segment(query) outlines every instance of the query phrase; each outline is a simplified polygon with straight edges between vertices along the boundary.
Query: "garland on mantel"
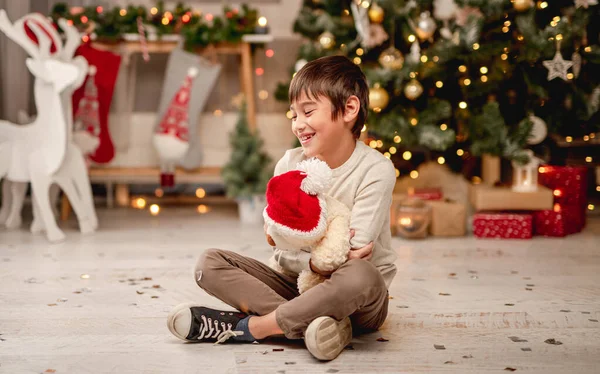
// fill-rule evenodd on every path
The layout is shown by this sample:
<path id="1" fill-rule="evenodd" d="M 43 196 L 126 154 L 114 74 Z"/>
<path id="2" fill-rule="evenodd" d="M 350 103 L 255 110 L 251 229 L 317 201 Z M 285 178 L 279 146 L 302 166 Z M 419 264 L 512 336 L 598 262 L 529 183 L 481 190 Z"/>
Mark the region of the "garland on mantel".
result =
<path id="1" fill-rule="evenodd" d="M 257 10 L 243 4 L 240 9 L 224 6 L 223 16 L 218 16 L 210 13 L 204 14 L 181 2 L 176 5 L 174 9 L 165 9 L 164 1 L 158 1 L 157 5 L 149 9 L 143 6 L 115 7 L 109 10 L 99 5 L 83 7 L 70 7 L 65 3 L 56 4 L 53 8 L 50 15 L 55 22 L 60 18 L 64 18 L 71 22 L 83 33 L 89 36 L 83 40 L 95 39 L 99 41 L 115 43 L 124 40 L 126 36 L 139 35 L 138 24 L 138 16 L 142 19 L 147 40 L 171 40 L 180 36 L 185 39 L 185 48 L 190 50 L 199 47 L 205 47 L 211 44 L 224 42 L 235 43 L 240 42 L 244 35 L 256 33 L 258 14 Z"/>

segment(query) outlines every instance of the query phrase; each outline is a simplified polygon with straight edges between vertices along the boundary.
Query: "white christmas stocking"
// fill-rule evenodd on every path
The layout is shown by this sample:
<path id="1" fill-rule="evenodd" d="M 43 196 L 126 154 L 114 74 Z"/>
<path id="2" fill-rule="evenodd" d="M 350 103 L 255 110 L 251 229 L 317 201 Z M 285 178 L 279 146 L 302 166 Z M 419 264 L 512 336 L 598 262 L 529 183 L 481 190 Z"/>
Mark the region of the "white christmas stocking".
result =
<path id="1" fill-rule="evenodd" d="M 221 70 L 221 65 L 211 63 L 207 60 L 195 54 L 189 53 L 181 49 L 175 49 L 170 55 L 159 108 L 158 122 L 154 130 L 153 142 L 159 156 L 161 165 L 161 186 L 168 187 L 175 185 L 174 176 L 175 167 L 179 165 L 187 169 L 201 167 L 202 154 L 199 144 L 197 124 L 199 115 L 203 109 Z"/>

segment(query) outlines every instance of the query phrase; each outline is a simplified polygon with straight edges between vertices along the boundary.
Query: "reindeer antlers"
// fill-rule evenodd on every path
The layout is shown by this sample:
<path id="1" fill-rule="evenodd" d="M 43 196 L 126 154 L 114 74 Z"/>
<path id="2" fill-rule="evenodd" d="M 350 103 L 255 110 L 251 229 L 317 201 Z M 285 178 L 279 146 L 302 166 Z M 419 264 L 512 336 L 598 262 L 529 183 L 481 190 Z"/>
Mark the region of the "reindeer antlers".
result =
<path id="1" fill-rule="evenodd" d="M 24 16 L 12 24 L 4 10 L 0 10 L 0 29 L 12 40 L 21 46 L 32 58 L 39 59 L 49 58 L 52 45 L 54 45 L 58 54 L 60 54 L 62 47 L 62 42 L 60 37 L 57 32 L 47 18 L 40 14 L 36 13 L 29 14 Z M 30 39 L 26 32 L 26 27 L 30 29 L 36 37 L 38 45 Z"/>
<path id="2" fill-rule="evenodd" d="M 81 37 L 78 30 L 73 25 L 69 24 L 67 20 L 62 18 L 58 20 L 58 24 L 64 32 L 66 36 L 66 42 L 62 51 L 61 57 L 67 61 L 72 59 L 77 49 L 81 42 Z"/>
<path id="3" fill-rule="evenodd" d="M 18 31 L 15 27 L 10 21 L 4 9 L 0 9 L 0 30 L 5 33 L 7 37 L 8 37 L 16 43 L 20 45 L 31 57 L 36 58 L 40 58 L 40 54 L 38 48 L 25 34 Z M 36 35 L 40 39 L 45 39 L 37 34 L 35 30 L 33 30 Z M 40 31 L 38 27 L 37 31 Z"/>
<path id="4" fill-rule="evenodd" d="M 0 8 L 0 30 L 4 32 L 9 38 L 24 48 L 29 55 L 34 58 L 48 58 L 50 55 L 50 48 L 54 45 L 56 49 L 56 55 L 64 61 L 71 61 L 77 49 L 81 42 L 81 38 L 77 29 L 62 18 L 58 20 L 58 24 L 63 30 L 66 36 L 66 41 L 63 48 L 62 40 L 50 21 L 45 16 L 36 13 L 28 14 L 11 24 L 11 23 L 5 11 Z M 36 36 L 39 46 L 29 39 L 25 32 L 25 25 L 31 29 Z"/>

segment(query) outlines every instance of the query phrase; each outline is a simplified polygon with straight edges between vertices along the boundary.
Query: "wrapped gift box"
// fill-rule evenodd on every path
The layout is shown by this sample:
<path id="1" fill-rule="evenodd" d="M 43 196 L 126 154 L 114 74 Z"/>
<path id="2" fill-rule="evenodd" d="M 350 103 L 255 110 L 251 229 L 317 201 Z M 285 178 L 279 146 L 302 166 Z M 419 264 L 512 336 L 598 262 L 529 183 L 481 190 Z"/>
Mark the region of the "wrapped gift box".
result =
<path id="1" fill-rule="evenodd" d="M 539 182 L 545 186 L 553 190 L 555 204 L 558 204 L 564 210 L 568 207 L 578 207 L 578 209 L 568 209 L 568 213 L 576 222 L 579 231 L 585 226 L 586 219 L 587 195 L 587 188 L 588 168 L 581 166 L 543 166 L 539 168 Z"/>
<path id="2" fill-rule="evenodd" d="M 473 220 L 473 228 L 475 236 L 481 238 L 523 239 L 531 239 L 533 232 L 533 218 L 531 214 L 499 213 L 475 213 Z"/>
<path id="3" fill-rule="evenodd" d="M 579 204 L 583 205 L 587 204 L 587 182 L 588 168 L 580 166 L 541 166 L 539 169 L 539 183 L 553 190 L 556 194 L 556 202 L 560 204 Z"/>
<path id="4" fill-rule="evenodd" d="M 519 210 L 548 210 L 553 209 L 553 191 L 543 186 L 538 186 L 538 190 L 534 192 L 515 192 L 509 187 L 493 187 L 481 185 L 472 186 L 471 195 L 471 201 L 476 211 L 496 211 Z"/>
<path id="5" fill-rule="evenodd" d="M 408 195 L 413 198 L 417 198 L 423 200 L 441 200 L 443 197 L 442 189 L 438 188 L 408 188 Z"/>
<path id="6" fill-rule="evenodd" d="M 569 205 L 563 206 L 556 204 L 555 208 L 552 210 L 537 211 L 533 213 L 534 219 L 534 230 L 536 235 L 555 237 L 563 237 L 575 233 L 580 232 L 584 226 L 584 222 L 582 218 L 580 207 Z"/>
<path id="7" fill-rule="evenodd" d="M 432 221 L 430 227 L 430 232 L 432 236 L 443 236 L 447 237 L 456 236 L 464 236 L 466 232 L 466 208 L 465 204 L 445 199 L 447 200 L 433 201 L 428 201 L 427 203 L 432 209 Z"/>

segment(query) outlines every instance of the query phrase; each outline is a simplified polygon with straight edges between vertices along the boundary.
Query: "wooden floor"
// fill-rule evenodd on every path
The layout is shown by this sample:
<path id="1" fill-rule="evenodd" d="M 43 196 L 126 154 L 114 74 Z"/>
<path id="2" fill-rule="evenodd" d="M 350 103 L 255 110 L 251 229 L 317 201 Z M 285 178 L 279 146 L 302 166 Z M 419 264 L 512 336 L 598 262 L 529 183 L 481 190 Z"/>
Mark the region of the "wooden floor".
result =
<path id="1" fill-rule="evenodd" d="M 64 224 L 68 237 L 67 243 L 51 246 L 40 236 L 33 236 L 24 230 L 16 232 L 0 231 L 0 373 L 382 373 L 405 372 L 430 373 L 436 372 L 479 373 L 510 371 L 544 373 L 599 373 L 600 363 L 600 219 L 592 219 L 585 232 L 565 239 L 538 238 L 528 241 L 476 240 L 472 238 L 409 241 L 393 240 L 399 256 L 397 275 L 391 288 L 390 315 L 379 333 L 354 338 L 352 347 L 331 363 L 322 364 L 313 359 L 300 342 L 269 341 L 256 345 L 213 345 L 184 344 L 169 334 L 165 322 L 170 308 L 183 301 L 215 302 L 195 285 L 191 272 L 195 259 L 204 247 L 221 247 L 266 260 L 270 250 L 264 239 L 261 227 L 242 227 L 237 221 L 234 208 L 223 206 L 201 216 L 192 208 L 164 208 L 159 217 L 151 217 L 147 211 L 123 210 L 99 210 L 102 230 L 91 236 L 81 236 L 76 230 L 76 221 Z M 547 344 L 546 339 L 561 341 L 561 345 Z M 390 341 L 377 341 L 380 336 Z"/>

